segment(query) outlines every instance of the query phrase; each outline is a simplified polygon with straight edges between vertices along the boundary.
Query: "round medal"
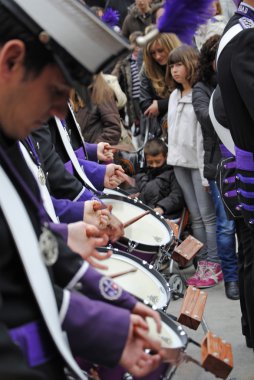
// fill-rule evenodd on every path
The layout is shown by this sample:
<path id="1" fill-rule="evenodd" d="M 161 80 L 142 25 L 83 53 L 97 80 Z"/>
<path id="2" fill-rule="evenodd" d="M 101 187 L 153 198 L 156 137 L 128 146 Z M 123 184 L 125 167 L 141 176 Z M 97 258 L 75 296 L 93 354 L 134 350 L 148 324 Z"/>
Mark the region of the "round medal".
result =
<path id="1" fill-rule="evenodd" d="M 38 179 L 41 185 L 44 186 L 46 185 L 46 178 L 43 170 L 40 165 L 38 168 Z"/>
<path id="2" fill-rule="evenodd" d="M 57 261 L 59 252 L 58 249 L 58 244 L 57 240 L 53 234 L 50 230 L 44 227 L 43 226 L 42 232 L 39 239 L 39 245 L 42 256 L 44 261 L 47 266 L 52 266 Z"/>

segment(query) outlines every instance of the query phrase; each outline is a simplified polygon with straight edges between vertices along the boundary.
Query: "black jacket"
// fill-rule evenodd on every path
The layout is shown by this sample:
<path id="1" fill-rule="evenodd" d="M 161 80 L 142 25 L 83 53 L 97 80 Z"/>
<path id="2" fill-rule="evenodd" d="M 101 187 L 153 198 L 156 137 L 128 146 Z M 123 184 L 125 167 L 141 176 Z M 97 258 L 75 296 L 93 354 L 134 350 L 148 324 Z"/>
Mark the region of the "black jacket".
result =
<path id="1" fill-rule="evenodd" d="M 179 217 L 184 206 L 184 200 L 181 189 L 175 177 L 173 169 L 171 166 L 165 164 L 160 170 L 155 172 L 149 168 L 144 170 L 135 176 L 137 190 L 140 194 L 139 199 L 152 208 L 161 207 L 164 211 L 164 216 L 171 219 Z"/>
<path id="2" fill-rule="evenodd" d="M 254 69 L 253 65 L 254 57 L 254 29 L 250 28 L 242 31 L 232 39 L 228 45 L 223 50 L 219 57 L 217 66 L 218 70 L 218 80 L 230 130 L 235 143 L 239 148 L 247 151 L 254 152 L 254 141 L 253 137 L 254 119 L 253 94 L 254 84 Z M 230 20 L 225 29 L 225 33 L 229 28 L 238 23 L 240 15 L 234 15 Z"/>
<path id="3" fill-rule="evenodd" d="M 201 125 L 202 133 L 203 134 L 204 148 L 205 153 L 204 158 L 204 177 L 210 180 L 215 180 L 217 165 L 221 158 L 221 155 L 219 145 L 219 140 L 211 122 L 209 115 L 209 106 L 210 98 L 215 86 L 213 85 L 207 85 L 199 81 L 193 88 L 192 97 L 193 106 L 198 120 Z"/>

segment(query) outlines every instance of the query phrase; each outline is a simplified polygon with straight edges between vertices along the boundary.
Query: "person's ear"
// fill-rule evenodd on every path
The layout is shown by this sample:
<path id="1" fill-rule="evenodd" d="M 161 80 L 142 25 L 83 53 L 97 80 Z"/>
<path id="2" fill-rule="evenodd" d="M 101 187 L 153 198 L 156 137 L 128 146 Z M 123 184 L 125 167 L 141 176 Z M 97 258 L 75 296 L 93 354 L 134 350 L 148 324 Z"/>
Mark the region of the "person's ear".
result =
<path id="1" fill-rule="evenodd" d="M 25 44 L 20 40 L 15 39 L 17 40 L 11 40 L 5 43 L 0 50 L 0 73 L 2 78 L 8 78 L 12 73 L 23 65 L 25 54 Z"/>

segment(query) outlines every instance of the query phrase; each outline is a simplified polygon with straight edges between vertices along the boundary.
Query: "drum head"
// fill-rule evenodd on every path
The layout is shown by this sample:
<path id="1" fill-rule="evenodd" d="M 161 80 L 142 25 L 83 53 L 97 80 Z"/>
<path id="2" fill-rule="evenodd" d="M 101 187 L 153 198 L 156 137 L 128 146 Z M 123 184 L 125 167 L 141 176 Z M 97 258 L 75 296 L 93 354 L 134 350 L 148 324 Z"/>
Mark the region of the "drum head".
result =
<path id="1" fill-rule="evenodd" d="M 147 322 L 149 326 L 149 335 L 155 340 L 160 340 L 163 348 L 177 349 L 182 348 L 186 348 L 188 341 L 187 335 L 180 324 L 178 324 L 174 321 L 168 315 L 161 311 L 159 311 L 161 317 L 162 323 L 162 328 L 160 334 L 157 334 L 155 321 L 151 318 L 146 318 Z"/>
<path id="2" fill-rule="evenodd" d="M 154 250 L 154 247 L 164 246 L 171 242 L 173 235 L 172 231 L 165 221 L 163 217 L 156 214 L 153 210 L 136 199 L 131 199 L 124 197 L 111 195 L 107 196 L 102 196 L 102 201 L 107 205 L 111 204 L 113 208 L 112 212 L 118 219 L 124 223 L 148 210 L 151 212 L 125 229 L 125 233 L 124 238 L 130 240 L 128 241 L 136 242 L 142 246 L 144 251 L 147 249 L 148 251 Z"/>
<path id="3" fill-rule="evenodd" d="M 99 251 L 103 251 L 111 249 L 113 251 L 113 255 L 102 263 L 108 266 L 108 270 L 100 270 L 100 272 L 110 277 L 112 276 L 117 284 L 144 302 L 150 304 L 156 308 L 161 309 L 168 306 L 170 299 L 170 289 L 166 281 L 152 266 L 136 257 L 124 252 L 116 250 L 118 249 L 107 248 L 101 249 L 100 247 Z M 130 270 L 135 270 L 135 272 L 123 274 L 118 277 L 113 276 L 129 271 Z"/>
<path id="4" fill-rule="evenodd" d="M 123 190 L 118 187 L 114 189 L 112 189 L 104 188 L 103 193 L 110 196 L 111 195 L 121 196 L 124 197 L 128 197 L 130 194 Z"/>

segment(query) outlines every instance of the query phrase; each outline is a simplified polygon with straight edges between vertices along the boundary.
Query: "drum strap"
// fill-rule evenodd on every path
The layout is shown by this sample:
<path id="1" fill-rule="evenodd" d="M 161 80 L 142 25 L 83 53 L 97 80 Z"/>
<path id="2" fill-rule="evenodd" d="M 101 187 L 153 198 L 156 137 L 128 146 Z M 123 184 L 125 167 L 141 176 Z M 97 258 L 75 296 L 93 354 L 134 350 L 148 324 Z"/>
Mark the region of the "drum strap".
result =
<path id="1" fill-rule="evenodd" d="M 87 378 L 80 369 L 74 359 L 71 353 L 62 331 L 60 325 L 57 307 L 52 287 L 47 270 L 42 260 L 37 238 L 34 231 L 33 227 L 26 210 L 14 186 L 0 165 L 0 205 L 10 229 L 19 253 L 22 262 L 26 272 L 27 277 L 44 320 L 56 346 L 66 362 L 78 377 L 83 380 L 87 380 Z"/>
<path id="2" fill-rule="evenodd" d="M 60 120 L 60 119 L 55 117 L 55 119 L 57 126 L 62 142 L 69 157 L 75 169 L 79 176 L 85 184 L 86 184 L 93 190 L 97 192 L 96 188 L 94 186 L 91 182 L 86 175 L 84 171 L 81 167 L 73 149 Z"/>

